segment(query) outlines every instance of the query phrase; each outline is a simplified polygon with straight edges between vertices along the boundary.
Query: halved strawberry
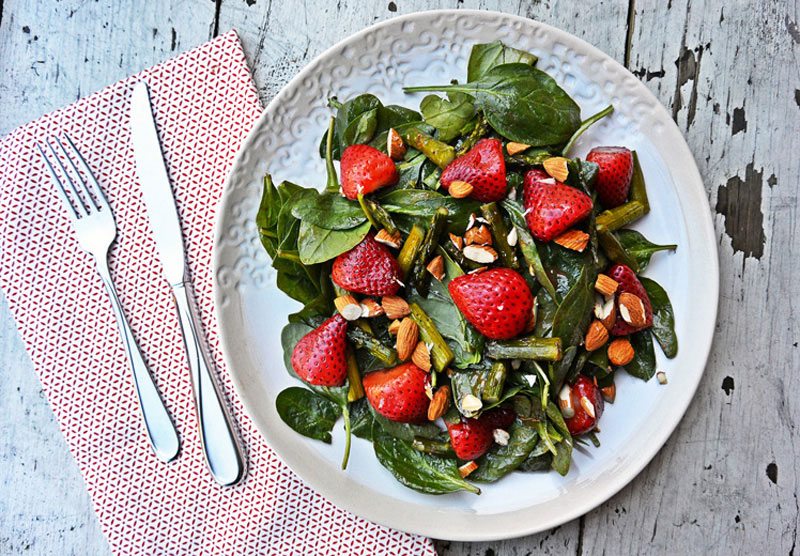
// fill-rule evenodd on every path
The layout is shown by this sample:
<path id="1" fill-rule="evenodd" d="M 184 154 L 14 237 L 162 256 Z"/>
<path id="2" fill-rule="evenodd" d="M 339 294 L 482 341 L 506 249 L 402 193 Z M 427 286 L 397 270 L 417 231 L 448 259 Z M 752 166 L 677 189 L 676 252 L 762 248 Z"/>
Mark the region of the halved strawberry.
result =
<path id="1" fill-rule="evenodd" d="M 359 193 L 365 195 L 385 186 L 392 185 L 397 182 L 399 176 L 394 161 L 388 156 L 377 149 L 368 145 L 359 144 L 346 147 L 341 156 L 340 167 L 342 192 L 347 198 L 353 200 L 357 199 Z"/>
<path id="2" fill-rule="evenodd" d="M 334 261 L 332 267 L 332 280 L 341 287 L 349 291 L 374 296 L 393 295 L 400 289 L 400 272 L 398 263 L 388 248 L 375 240 L 373 234 L 368 234 L 361 242 L 352 249 L 338 256 Z"/>
<path id="3" fill-rule="evenodd" d="M 594 429 L 603 413 L 604 409 L 604 401 L 598 387 L 594 384 L 593 380 L 581 374 L 571 387 L 571 401 L 574 412 L 574 416 L 564 420 L 571 435 L 576 436 L 586 433 Z M 584 403 L 588 403 L 592 414 L 584 408 Z M 586 398 L 589 402 L 582 402 L 582 398 Z"/>
<path id="4" fill-rule="evenodd" d="M 492 339 L 510 339 L 523 332 L 532 318 L 533 297 L 526 281 L 520 274 L 510 268 L 494 268 L 482 272 L 463 275 L 452 280 L 447 287 L 455 304 L 465 317 L 483 335 Z"/>
<path id="5" fill-rule="evenodd" d="M 580 190 L 557 181 L 542 170 L 532 169 L 526 173 L 524 180 L 523 198 L 527 224 L 533 236 L 540 241 L 547 242 L 553 239 L 584 219 L 592 212 L 592 201 L 590 197 Z"/>
<path id="6" fill-rule="evenodd" d="M 450 184 L 454 181 L 461 181 L 469 183 L 473 188 L 470 197 L 482 202 L 498 201 L 506 196 L 507 188 L 505 164 L 501 141 L 497 139 L 481 139 L 468 152 L 452 161 L 441 174 L 440 183 L 445 190 L 449 190 Z"/>
<path id="7" fill-rule="evenodd" d="M 588 154 L 585 160 L 598 164 L 599 170 L 595 189 L 602 205 L 607 208 L 613 208 L 622 204 L 627 200 L 630 188 L 633 171 L 633 159 L 631 151 L 624 147 L 603 146 L 594 148 Z"/>
<path id="8" fill-rule="evenodd" d="M 453 423 L 446 422 L 451 445 L 457 457 L 462 460 L 473 460 L 479 458 L 489 450 L 494 442 L 494 429 L 507 429 L 513 423 L 515 416 L 512 410 L 504 408 L 489 411 L 476 418 L 467 419 L 462 417 L 460 421 Z"/>
<path id="9" fill-rule="evenodd" d="M 299 377 L 311 385 L 334 387 L 344 384 L 347 372 L 346 351 L 347 347 L 346 340 L 347 321 L 337 313 L 300 339 L 293 351 L 291 359 L 292 366 Z"/>
<path id="10" fill-rule="evenodd" d="M 606 272 L 609 276 L 619 283 L 616 294 L 617 298 L 623 293 L 630 293 L 635 295 L 642 300 L 645 311 L 645 325 L 637 328 L 624 321 L 618 314 L 614 325 L 611 331 L 612 336 L 623 336 L 631 334 L 637 331 L 646 329 L 651 327 L 653 323 L 653 314 L 651 302 L 645 289 L 632 269 L 626 265 L 620 264 L 615 264 Z"/>
<path id="11" fill-rule="evenodd" d="M 409 362 L 392 368 L 370 372 L 363 377 L 363 384 L 366 396 L 371 406 L 380 414 L 393 421 L 406 423 L 421 422 L 427 420 L 427 413 L 430 401 L 426 392 L 426 388 L 430 383 L 430 375 L 415 365 Z"/>

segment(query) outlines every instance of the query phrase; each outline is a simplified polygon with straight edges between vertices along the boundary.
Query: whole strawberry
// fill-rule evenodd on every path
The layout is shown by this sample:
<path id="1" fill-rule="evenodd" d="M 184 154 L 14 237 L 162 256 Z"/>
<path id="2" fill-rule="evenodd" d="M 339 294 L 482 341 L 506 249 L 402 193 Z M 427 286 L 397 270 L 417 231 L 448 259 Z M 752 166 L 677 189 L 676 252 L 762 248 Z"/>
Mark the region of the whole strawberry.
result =
<path id="1" fill-rule="evenodd" d="M 343 151 L 340 161 L 341 184 L 343 193 L 348 199 L 355 200 L 359 194 L 365 195 L 385 186 L 392 185 L 397 182 L 399 176 L 394 163 L 391 158 L 377 149 L 368 145 L 359 144 L 349 146 Z"/>
<path id="2" fill-rule="evenodd" d="M 451 445 L 457 457 L 462 460 L 473 460 L 479 458 L 489 450 L 494 442 L 494 429 L 501 429 L 505 430 L 513 423 L 515 416 L 512 410 L 501 408 L 484 413 L 480 417 L 468 419 L 463 417 L 455 423 L 446 422 Z"/>
<path id="3" fill-rule="evenodd" d="M 392 368 L 370 372 L 363 377 L 363 384 L 366 396 L 371 406 L 381 415 L 392 421 L 407 423 L 415 423 L 424 422 L 427 418 L 427 413 L 430 401 L 427 394 L 426 389 L 430 383 L 430 375 L 415 365 L 409 362 Z"/>
<path id="4" fill-rule="evenodd" d="M 592 149 L 587 156 L 585 160 L 598 164 L 599 170 L 595 189 L 602 205 L 607 208 L 614 208 L 626 202 L 629 193 L 634 166 L 632 153 L 629 149 L 622 147 L 605 146 Z"/>
<path id="5" fill-rule="evenodd" d="M 592 199 L 582 191 L 557 181 L 541 170 L 533 169 L 526 173 L 524 180 L 523 197 L 526 219 L 527 223 L 532 235 L 537 239 L 544 242 L 550 241 L 587 217 L 592 211 Z"/>
<path id="6" fill-rule="evenodd" d="M 455 304 L 469 322 L 474 325 L 479 332 L 490 339 L 510 339 L 523 332 L 532 318 L 533 297 L 525 279 L 514 270 L 506 268 L 494 268 L 485 271 L 463 275 L 452 280 L 448 286 L 450 294 Z"/>
<path id="7" fill-rule="evenodd" d="M 629 293 L 641 298 L 645 311 L 645 324 L 640 327 L 634 327 L 623 319 L 619 314 L 611 331 L 612 336 L 623 336 L 628 335 L 637 331 L 646 329 L 651 327 L 653 323 L 653 314 L 651 302 L 645 289 L 632 269 L 625 265 L 621 264 L 615 264 L 609 270 L 607 274 L 612 278 L 619 283 L 616 294 L 618 300 L 621 293 Z"/>
<path id="8" fill-rule="evenodd" d="M 291 362 L 293 368 L 299 377 L 306 382 L 312 385 L 334 387 L 344 384 L 347 372 L 346 351 L 347 347 L 346 340 L 347 321 L 340 315 L 336 314 L 322 323 L 319 327 L 306 334 L 296 345 L 292 353 Z"/>
<path id="9" fill-rule="evenodd" d="M 454 181 L 461 181 L 469 183 L 473 188 L 470 197 L 482 202 L 498 201 L 506 196 L 507 189 L 505 163 L 501 142 L 497 139 L 481 139 L 467 153 L 455 159 L 446 167 L 441 176 L 440 183 L 445 190 L 449 190 L 450 184 Z"/>
<path id="10" fill-rule="evenodd" d="M 375 296 L 392 295 L 396 293 L 400 286 L 400 272 L 398 262 L 388 248 L 375 240 L 372 234 L 368 234 L 361 242 L 352 249 L 336 257 L 332 266 L 332 281 L 348 291 Z"/>
<path id="11" fill-rule="evenodd" d="M 565 418 L 565 422 L 571 435 L 576 436 L 589 432 L 595 428 L 604 410 L 604 401 L 598 387 L 594 384 L 593 380 L 581 374 L 570 388 L 571 403 L 574 413 L 573 417 Z M 582 401 L 584 397 L 587 401 Z"/>

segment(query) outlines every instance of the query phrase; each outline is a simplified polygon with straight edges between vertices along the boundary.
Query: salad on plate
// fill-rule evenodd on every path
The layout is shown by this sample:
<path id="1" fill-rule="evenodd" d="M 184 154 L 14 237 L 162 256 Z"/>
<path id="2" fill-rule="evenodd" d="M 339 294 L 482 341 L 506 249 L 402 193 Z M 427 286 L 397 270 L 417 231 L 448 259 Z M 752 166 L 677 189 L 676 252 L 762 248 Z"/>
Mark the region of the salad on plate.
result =
<path id="1" fill-rule="evenodd" d="M 346 431 L 342 468 L 347 466 L 352 434 L 372 442 L 376 459 L 403 485 L 423 493 L 481 492 L 475 483 L 495 482 L 512 471 L 567 473 L 577 444 L 598 444 L 599 423 L 606 405 L 616 402 L 615 373 L 624 372 L 638 378 L 666 383 L 666 374 L 656 371 L 655 343 L 669 359 L 678 353 L 673 311 L 665 289 L 642 275 L 654 254 L 677 246 L 654 244 L 629 226 L 650 212 L 645 180 L 635 152 L 620 146 L 594 146 L 584 159 L 571 156 L 575 142 L 586 129 L 614 111 L 611 106 L 582 121 L 580 107 L 550 76 L 536 68 L 536 55 L 495 42 L 472 46 L 465 82 L 405 88 L 407 93 L 428 92 L 416 110 L 383 103 L 370 93 L 328 103 L 334 113 L 319 146 L 328 172 L 324 191 L 284 182 L 276 186 L 267 174 L 257 220 L 260 237 L 277 273 L 277 287 L 303 306 L 291 316 L 281 335 L 287 369 L 299 382 L 278 394 L 275 408 L 285 424 L 300 434 L 330 444 L 334 427 L 341 417 Z"/>

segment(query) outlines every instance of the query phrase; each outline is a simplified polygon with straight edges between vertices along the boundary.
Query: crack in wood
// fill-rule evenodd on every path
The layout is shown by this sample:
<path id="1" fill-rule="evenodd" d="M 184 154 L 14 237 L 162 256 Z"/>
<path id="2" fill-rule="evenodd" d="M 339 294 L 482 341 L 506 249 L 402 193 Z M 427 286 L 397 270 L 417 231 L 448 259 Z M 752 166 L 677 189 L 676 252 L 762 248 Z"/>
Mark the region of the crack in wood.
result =
<path id="1" fill-rule="evenodd" d="M 635 25 L 635 0 L 628 0 L 627 22 L 626 39 L 625 43 L 624 58 L 624 64 L 626 68 L 630 68 L 630 58 L 632 47 L 633 36 Z"/>
<path id="2" fill-rule="evenodd" d="M 220 15 L 222 4 L 222 0 L 215 0 L 215 10 L 213 26 L 212 36 L 216 38 L 219 34 Z"/>

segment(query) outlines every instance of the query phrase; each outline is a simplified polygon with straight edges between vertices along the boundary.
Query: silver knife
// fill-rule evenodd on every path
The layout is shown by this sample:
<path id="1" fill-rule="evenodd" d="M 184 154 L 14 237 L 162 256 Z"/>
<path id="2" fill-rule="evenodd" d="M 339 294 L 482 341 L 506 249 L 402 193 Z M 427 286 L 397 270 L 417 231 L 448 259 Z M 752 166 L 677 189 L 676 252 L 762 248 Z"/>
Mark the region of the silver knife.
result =
<path id="1" fill-rule="evenodd" d="M 239 481 L 244 473 L 244 462 L 224 402 L 212 373 L 213 366 L 200 340 L 202 328 L 187 291 L 188 273 L 185 261 L 183 240 L 176 207 L 153 116 L 147 85 L 143 80 L 134 86 L 131 105 L 131 132 L 134 155 L 144 198 L 165 275 L 171 287 L 179 318 L 191 372 L 200 437 L 208 466 L 216 481 L 223 485 L 230 485 Z"/>

